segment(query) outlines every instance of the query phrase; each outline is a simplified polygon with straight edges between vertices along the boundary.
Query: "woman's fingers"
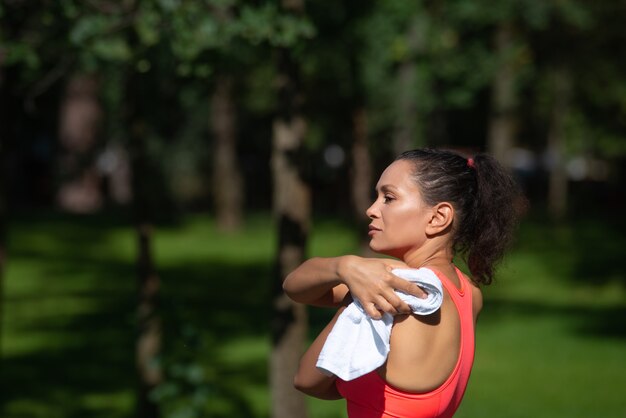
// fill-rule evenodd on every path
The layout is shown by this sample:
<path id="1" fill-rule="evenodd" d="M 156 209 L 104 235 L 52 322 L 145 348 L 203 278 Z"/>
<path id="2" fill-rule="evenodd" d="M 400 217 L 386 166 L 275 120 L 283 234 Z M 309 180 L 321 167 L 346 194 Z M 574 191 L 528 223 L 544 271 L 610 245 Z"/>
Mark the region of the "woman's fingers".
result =
<path id="1" fill-rule="evenodd" d="M 389 313 L 392 315 L 396 315 L 398 313 L 395 307 L 390 303 L 386 297 L 379 295 L 376 300 L 376 305 L 379 310 L 380 311 L 384 312 Z"/>
<path id="2" fill-rule="evenodd" d="M 389 313 L 393 315 L 402 314 L 411 314 L 411 307 L 399 297 L 395 292 L 395 289 L 420 298 L 427 298 L 427 293 L 415 284 L 389 273 L 379 284 L 378 292 L 373 299 L 373 303 L 369 303 L 371 309 L 368 312 L 372 318 L 379 319 L 381 311 Z"/>
<path id="3" fill-rule="evenodd" d="M 374 319 L 379 319 L 382 317 L 382 313 L 379 310 L 376 304 L 372 302 L 370 302 L 362 305 L 367 315 Z"/>
<path id="4" fill-rule="evenodd" d="M 426 291 L 414 283 L 394 275 L 392 277 L 389 281 L 389 286 L 395 290 L 398 290 L 410 295 L 420 298 L 425 299 L 428 295 Z"/>
<path id="5" fill-rule="evenodd" d="M 375 302 L 369 302 L 362 304 L 363 308 L 368 315 L 374 319 L 380 319 L 383 313 L 388 313 L 392 315 L 403 314 L 409 314 L 411 311 L 409 306 L 399 298 L 397 296 L 393 297 L 384 297 L 379 295 L 375 298 Z"/>
<path id="6" fill-rule="evenodd" d="M 407 293 L 419 298 L 425 299 L 428 297 L 428 293 L 425 290 L 414 283 L 410 283 L 409 289 L 404 293 Z"/>
<path id="7" fill-rule="evenodd" d="M 411 313 L 411 309 L 406 302 L 404 302 L 391 288 L 386 290 L 382 296 L 387 303 L 388 309 L 382 309 L 386 312 L 390 312 L 392 315 L 399 314 L 406 314 Z"/>
<path id="8" fill-rule="evenodd" d="M 394 275 L 391 271 L 395 268 L 409 268 L 403 262 L 396 260 L 388 260 L 361 258 L 357 256 L 343 259 L 341 274 L 345 283 L 354 297 L 360 301 L 366 313 L 374 319 L 379 319 L 384 311 L 393 315 L 410 313 L 412 309 L 394 292 L 397 290 L 419 298 L 426 298 L 426 292 L 415 284 Z"/>

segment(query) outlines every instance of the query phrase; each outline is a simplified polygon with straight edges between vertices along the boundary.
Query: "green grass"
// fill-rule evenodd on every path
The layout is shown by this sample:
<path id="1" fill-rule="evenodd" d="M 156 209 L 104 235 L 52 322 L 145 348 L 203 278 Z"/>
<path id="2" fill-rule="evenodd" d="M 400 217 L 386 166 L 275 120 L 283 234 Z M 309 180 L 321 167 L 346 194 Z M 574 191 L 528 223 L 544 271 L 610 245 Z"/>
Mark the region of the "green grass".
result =
<path id="1" fill-rule="evenodd" d="M 517 245 L 503 264 L 497 282 L 485 291 L 485 307 L 479 321 L 475 367 L 458 417 L 626 417 L 626 278 L 621 257 L 626 244 L 623 229 L 593 221 L 555 227 L 529 221 L 524 224 Z M 4 418 L 134 417 L 134 358 L 135 238 L 129 226 L 108 218 L 32 214 L 13 221 L 10 231 L 9 260 L 5 277 L 5 293 L 0 376 L 0 416 Z M 268 417 L 267 359 L 269 354 L 270 280 L 276 242 L 270 218 L 260 215 L 249 218 L 244 232 L 232 235 L 218 232 L 209 218 L 197 216 L 155 231 L 154 251 L 162 283 L 162 311 L 165 335 L 163 364 L 170 380 L 159 391 L 168 418 L 180 417 L 191 405 L 210 417 Z M 357 251 L 357 235 L 340 221 L 315 221 L 308 254 L 328 256 Z M 330 402 L 308 399 L 312 418 L 345 418 L 343 401 Z M 324 325 L 331 312 L 311 309 L 311 336 Z"/>

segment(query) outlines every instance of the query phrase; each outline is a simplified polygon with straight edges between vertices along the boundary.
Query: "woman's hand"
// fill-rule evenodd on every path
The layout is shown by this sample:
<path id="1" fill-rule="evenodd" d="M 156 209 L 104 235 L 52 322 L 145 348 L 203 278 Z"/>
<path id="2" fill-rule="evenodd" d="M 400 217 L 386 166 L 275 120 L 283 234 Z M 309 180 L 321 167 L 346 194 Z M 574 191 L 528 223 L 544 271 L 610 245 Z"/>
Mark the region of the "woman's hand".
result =
<path id="1" fill-rule="evenodd" d="M 396 259 L 374 258 L 364 258 L 352 255 L 327 258 L 314 257 L 304 262 L 287 276 L 283 284 L 283 288 L 288 296 L 296 302 L 319 306 L 340 306 L 346 302 L 346 295 L 359 300 L 368 315 L 375 319 L 379 319 L 384 311 L 393 315 L 400 314 L 407 314 L 411 312 L 409 306 L 401 300 L 394 290 L 398 290 L 417 297 L 426 297 L 426 292 L 413 283 L 392 274 L 391 271 L 396 268 L 409 268 L 406 264 Z"/>
<path id="2" fill-rule="evenodd" d="M 398 268 L 410 268 L 404 263 L 396 259 L 364 258 L 356 256 L 345 256 L 340 259 L 338 271 L 343 283 L 348 287 L 353 298 L 359 300 L 365 311 L 371 318 L 378 319 L 382 318 L 382 311 L 393 315 L 411 313 L 411 309 L 393 290 L 398 290 L 416 297 L 423 298 L 427 295 L 425 291 L 415 284 L 392 274 L 392 270 Z"/>

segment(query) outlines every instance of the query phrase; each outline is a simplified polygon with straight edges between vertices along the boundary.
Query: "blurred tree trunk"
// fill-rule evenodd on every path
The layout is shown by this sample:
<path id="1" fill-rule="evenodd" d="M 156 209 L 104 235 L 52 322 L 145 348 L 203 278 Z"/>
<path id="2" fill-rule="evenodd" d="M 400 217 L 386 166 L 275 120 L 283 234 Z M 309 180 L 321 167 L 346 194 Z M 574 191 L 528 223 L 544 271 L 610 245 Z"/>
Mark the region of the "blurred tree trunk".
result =
<path id="1" fill-rule="evenodd" d="M 368 218 L 365 212 L 372 202 L 371 196 L 372 190 L 372 166 L 368 143 L 368 132 L 367 111 L 364 105 L 357 105 L 353 111 L 352 117 L 353 135 L 352 152 L 351 183 L 352 200 L 357 230 L 358 228 L 362 250 L 367 252 L 368 246 L 368 236 L 364 233 L 367 230 Z"/>
<path id="2" fill-rule="evenodd" d="M 137 260 L 138 274 L 138 335 L 136 345 L 136 360 L 139 376 L 139 418 L 156 418 L 160 415 L 158 405 L 150 397 L 151 391 L 163 381 L 161 368 L 157 361 L 161 351 L 161 321 L 157 311 L 157 301 L 160 285 L 160 280 L 155 270 L 151 247 L 153 226 L 148 222 L 141 222 L 136 226 L 138 238 L 138 256 Z"/>
<path id="3" fill-rule="evenodd" d="M 548 209 L 551 215 L 555 219 L 561 219 L 566 215 L 567 209 L 568 187 L 568 179 L 565 164 L 565 158 L 564 151 L 566 139 L 565 126 L 566 120 L 569 110 L 571 94 L 571 79 L 568 71 L 563 68 L 557 68 L 553 74 L 553 97 L 552 108 L 548 138 L 548 155 L 550 164 L 548 198 Z"/>
<path id="4" fill-rule="evenodd" d="M 57 202 L 62 209 L 76 213 L 89 213 L 99 209 L 103 202 L 101 187 L 102 180 L 96 166 L 97 151 L 96 147 L 99 137 L 103 113 L 98 99 L 99 83 L 96 75 L 79 73 L 72 76 L 66 85 L 59 113 L 59 139 L 61 152 L 58 163 L 61 174 L 61 182 L 57 196 Z"/>
<path id="5" fill-rule="evenodd" d="M 6 188 L 7 188 L 6 175 L 9 173 L 6 166 L 9 137 L 13 131 L 9 126 L 13 118 L 9 117 L 9 85 L 6 79 L 6 73 L 3 66 L 4 55 L 0 54 L 0 120 L 3 120 L 0 124 L 0 363 L 2 359 L 2 355 L 4 322 L 4 292 L 5 286 L 4 281 L 6 265 L 6 234 L 8 210 L 7 199 L 8 194 Z"/>
<path id="6" fill-rule="evenodd" d="M 279 116 L 274 122 L 273 133 L 272 167 L 274 190 L 274 216 L 278 223 L 278 246 L 273 294 L 273 311 L 272 328 L 273 344 L 270 362 L 270 379 L 272 395 L 272 416 L 275 418 L 306 417 L 306 408 L 303 395 L 293 388 L 293 381 L 302 351 L 307 329 L 307 322 L 305 306 L 291 301 L 282 290 L 282 283 L 287 274 L 304 261 L 310 219 L 310 189 L 303 179 L 300 170 L 302 162 L 297 160 L 302 151 L 301 147 L 305 128 L 305 122 L 301 115 L 293 115 L 289 120 Z"/>
<path id="7" fill-rule="evenodd" d="M 500 59 L 500 64 L 495 73 L 491 90 L 491 111 L 488 129 L 487 147 L 489 153 L 506 166 L 510 166 L 508 159 L 509 151 L 514 146 L 517 125 L 516 120 L 516 112 L 517 98 L 516 91 L 517 71 L 513 62 L 513 26 L 508 22 L 504 22 L 497 27 L 494 40 L 496 56 Z"/>
<path id="8" fill-rule="evenodd" d="M 158 182 L 156 163 L 149 155 L 147 144 L 148 138 L 148 125 L 139 112 L 141 96 L 141 76 L 137 74 L 127 88 L 130 95 L 127 99 L 130 109 L 127 121 L 129 132 L 129 152 L 131 156 L 131 162 L 133 205 L 137 238 L 137 314 L 136 365 L 138 377 L 138 396 L 137 405 L 139 418 L 159 418 L 159 408 L 156 402 L 150 398 L 151 391 L 163 381 L 162 372 L 158 359 L 161 353 L 161 321 L 158 311 L 158 299 L 160 284 L 152 254 L 153 224 L 156 217 L 156 204 L 158 197 L 155 190 L 162 187 Z"/>
<path id="9" fill-rule="evenodd" d="M 299 83 L 299 71 L 288 50 L 284 48 L 277 51 L 279 109 L 273 124 L 272 155 L 271 160 L 274 195 L 273 200 L 273 212 L 278 225 L 278 245 L 272 293 L 273 306 L 272 323 L 272 350 L 270 358 L 271 417 L 278 418 L 304 418 L 308 415 L 304 395 L 293 388 L 293 381 L 299 362 L 307 332 L 307 318 L 305 306 L 291 301 L 282 290 L 282 283 L 287 274 L 304 261 L 310 221 L 311 199 L 309 185 L 304 181 L 303 168 L 305 164 L 303 145 L 306 129 L 306 122 L 302 114 L 302 93 Z M 304 5 L 302 1 L 283 1 L 283 7 L 286 11 L 294 13 L 304 13 Z"/>
<path id="10" fill-rule="evenodd" d="M 397 72 L 397 114 L 393 139 L 393 151 L 396 156 L 404 151 L 414 148 L 419 144 L 423 143 L 424 128 L 420 125 L 422 121 L 417 102 L 420 94 L 427 94 L 421 90 L 417 79 L 418 69 L 417 61 L 419 53 L 423 51 L 426 41 L 425 35 L 426 27 L 426 20 L 416 15 L 411 21 L 406 37 L 408 50 L 404 59 L 399 65 Z"/>
<path id="11" fill-rule="evenodd" d="M 7 253 L 7 236 L 6 238 L 7 220 L 6 183 L 4 177 L 5 171 L 3 166 L 3 171 L 0 175 L 0 363 L 2 359 L 2 357 L 4 322 L 4 302 L 5 276 Z M 4 152 L 0 151 L 0 164 L 4 164 Z M 2 138 L 0 138 L 0 149 L 4 148 L 4 142 Z"/>
<path id="12" fill-rule="evenodd" d="M 236 141 L 236 111 L 233 102 L 233 80 L 231 76 L 221 74 L 217 77 L 215 90 L 211 102 L 211 123 L 214 139 L 215 148 L 213 156 L 213 188 L 217 227 L 225 231 L 233 231 L 238 229 L 242 223 L 243 201 L 242 178 L 237 162 Z"/>

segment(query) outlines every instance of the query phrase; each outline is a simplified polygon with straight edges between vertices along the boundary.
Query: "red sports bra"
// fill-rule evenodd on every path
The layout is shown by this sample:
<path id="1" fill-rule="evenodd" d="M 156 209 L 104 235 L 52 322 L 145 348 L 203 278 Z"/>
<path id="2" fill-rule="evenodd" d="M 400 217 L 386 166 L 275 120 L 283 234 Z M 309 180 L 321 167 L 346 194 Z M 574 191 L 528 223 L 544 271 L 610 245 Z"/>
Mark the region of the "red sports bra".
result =
<path id="1" fill-rule="evenodd" d="M 427 418 L 452 417 L 460 404 L 468 382 L 474 358 L 475 336 L 471 286 L 468 278 L 456 268 L 461 284 L 460 290 L 444 275 L 435 271 L 452 299 L 460 317 L 461 340 L 458 360 L 451 374 L 441 386 L 429 392 L 423 393 L 413 393 L 400 390 L 389 385 L 374 371 L 351 381 L 344 381 L 338 378 L 335 382 L 340 393 L 347 401 L 348 417 L 353 418 Z"/>

